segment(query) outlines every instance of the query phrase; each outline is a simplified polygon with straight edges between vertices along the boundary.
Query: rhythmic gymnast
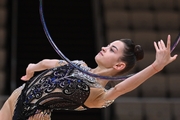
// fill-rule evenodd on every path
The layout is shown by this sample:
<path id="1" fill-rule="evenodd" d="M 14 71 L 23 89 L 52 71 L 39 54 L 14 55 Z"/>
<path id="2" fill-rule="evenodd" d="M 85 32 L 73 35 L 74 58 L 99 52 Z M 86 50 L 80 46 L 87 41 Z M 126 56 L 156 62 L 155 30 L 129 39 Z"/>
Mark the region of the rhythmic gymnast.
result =
<path id="1" fill-rule="evenodd" d="M 41 120 L 45 119 L 49 120 L 52 110 L 87 110 L 91 108 L 103 108 L 107 107 L 114 102 L 115 99 L 124 94 L 133 90 L 149 78 L 155 74 L 163 69 L 166 65 L 170 63 L 176 59 L 177 55 L 171 57 L 170 42 L 170 35 L 168 35 L 167 42 L 166 46 L 162 40 L 158 41 L 158 43 L 154 42 L 154 44 L 156 51 L 156 58 L 154 62 L 150 65 L 141 71 L 126 79 L 110 89 L 106 90 L 105 87 L 108 82 L 108 80 L 92 77 L 84 73 L 73 67 L 63 60 L 51 59 L 46 59 L 41 61 L 36 64 L 29 64 L 26 70 L 26 75 L 21 78 L 23 80 L 28 82 L 15 90 L 5 103 L 0 112 L 0 118 L 4 120 L 24 120 Z M 132 41 L 128 39 L 122 39 L 114 41 L 107 46 L 102 48 L 102 50 L 95 56 L 95 60 L 97 64 L 97 68 L 91 68 L 87 66 L 85 62 L 81 61 L 73 61 L 73 63 L 81 68 L 86 71 L 96 74 L 104 76 L 118 76 L 123 74 L 127 72 L 134 67 L 135 63 L 139 60 L 143 58 L 143 52 L 142 48 L 138 45 L 134 45 Z M 40 71 L 42 70 L 46 70 L 38 75 L 33 77 L 35 71 Z"/>
<path id="2" fill-rule="evenodd" d="M 14 91 L 4 104 L 0 111 L 0 119 L 7 120 L 51 120 L 51 112 L 54 110 L 72 110 L 76 111 L 87 110 L 93 108 L 105 108 L 112 104 L 116 98 L 122 95 L 135 89 L 136 88 L 149 78 L 157 73 L 163 69 L 167 65 L 176 59 L 177 55 L 171 56 L 171 38 L 168 34 L 166 45 L 163 40 L 158 41 L 153 43 L 156 51 L 156 56 L 154 62 L 139 72 L 133 75 L 127 76 L 121 76 L 129 71 L 135 66 L 136 62 L 142 59 L 144 55 L 143 50 L 140 45 L 135 45 L 132 40 L 128 39 L 124 39 L 116 40 L 105 47 L 102 47 L 101 51 L 95 56 L 95 60 L 97 64 L 97 68 L 90 68 L 85 62 L 78 60 L 71 61 L 67 60 L 51 59 L 45 59 L 35 64 L 31 62 L 26 69 L 26 74 L 21 79 L 27 82 L 15 90 Z M 105 88 L 108 82 L 116 79 L 122 81 L 110 89 Z M 38 71 L 42 71 L 39 75 L 35 76 L 33 74 Z M 44 31 L 47 32 L 46 26 Z M 46 33 L 47 37 L 50 36 Z M 41 21 L 44 22 L 44 19 Z"/>

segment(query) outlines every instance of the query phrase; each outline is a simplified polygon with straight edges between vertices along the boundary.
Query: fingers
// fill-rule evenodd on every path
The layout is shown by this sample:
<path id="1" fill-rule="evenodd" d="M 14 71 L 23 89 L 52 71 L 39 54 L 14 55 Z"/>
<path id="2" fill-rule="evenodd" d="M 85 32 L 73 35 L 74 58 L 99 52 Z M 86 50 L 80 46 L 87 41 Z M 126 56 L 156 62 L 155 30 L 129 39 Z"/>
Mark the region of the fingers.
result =
<path id="1" fill-rule="evenodd" d="M 161 41 L 162 40 L 158 41 L 158 48 L 161 49 L 162 49 L 161 45 Z"/>
<path id="2" fill-rule="evenodd" d="M 170 50 L 171 40 L 171 36 L 169 34 L 167 37 L 167 43 L 165 47 L 165 42 L 164 44 L 163 40 L 161 40 L 157 43 L 160 43 L 158 44 L 160 49 L 165 49 Z"/>
<path id="3" fill-rule="evenodd" d="M 158 47 L 156 42 L 154 42 L 154 46 L 156 51 L 158 51 L 159 48 Z"/>
<path id="4" fill-rule="evenodd" d="M 162 49 L 166 49 L 165 43 L 164 43 L 162 39 L 160 42 L 161 43 L 161 47 Z"/>
<path id="5" fill-rule="evenodd" d="M 21 79 L 21 80 L 26 81 L 30 79 L 30 78 L 25 75 L 26 76 L 22 76 Z"/>
<path id="6" fill-rule="evenodd" d="M 171 42 L 171 37 L 172 36 L 168 35 L 167 40 L 167 49 L 170 50 Z"/>
<path id="7" fill-rule="evenodd" d="M 171 58 L 170 63 L 175 60 L 176 60 L 176 59 L 178 55 L 177 54 L 172 57 Z"/>
<path id="8" fill-rule="evenodd" d="M 171 36 L 169 34 L 167 37 L 167 44 L 166 46 L 163 40 L 158 41 L 158 43 L 154 42 L 154 45 L 157 52 L 157 50 L 161 50 L 165 49 L 170 50 L 171 42 Z"/>
<path id="9" fill-rule="evenodd" d="M 27 81 L 34 75 L 34 71 L 33 73 L 32 68 L 34 64 L 29 64 L 27 68 L 26 69 L 26 75 L 22 76 L 21 79 L 21 80 L 26 81 Z"/>
<path id="10" fill-rule="evenodd" d="M 21 77 L 21 80 L 26 81 L 28 81 L 33 75 L 33 73 L 29 74 L 31 73 L 27 74 Z"/>
<path id="11" fill-rule="evenodd" d="M 158 43 L 154 42 L 154 44 L 156 51 L 165 49 L 166 47 L 163 41 L 164 40 L 159 40 L 161 41 L 156 42 Z"/>

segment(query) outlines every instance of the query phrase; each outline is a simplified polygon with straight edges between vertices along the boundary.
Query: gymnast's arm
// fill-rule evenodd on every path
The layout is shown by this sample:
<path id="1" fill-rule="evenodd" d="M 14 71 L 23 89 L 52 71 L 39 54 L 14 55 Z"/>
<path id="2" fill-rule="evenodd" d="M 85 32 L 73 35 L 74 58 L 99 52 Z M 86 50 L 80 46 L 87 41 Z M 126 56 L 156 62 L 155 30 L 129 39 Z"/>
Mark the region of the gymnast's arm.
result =
<path id="1" fill-rule="evenodd" d="M 34 72 L 43 70 L 48 69 L 55 67 L 60 66 L 67 64 L 68 63 L 62 60 L 54 59 L 45 59 L 35 64 L 34 63 L 30 63 L 27 68 L 26 71 L 26 75 L 21 78 L 23 80 L 28 80 L 33 76 Z M 0 120 L 12 120 L 12 118 L 14 110 L 15 105 L 18 97 L 21 92 L 21 91 L 23 88 L 23 86 L 20 86 L 20 87 L 13 91 L 13 93 L 11 95 L 6 101 L 0 111 Z"/>
<path id="2" fill-rule="evenodd" d="M 21 79 L 22 80 L 26 81 L 30 79 L 32 76 L 33 78 L 34 72 L 35 72 L 44 70 L 52 68 L 66 64 L 67 64 L 65 61 L 56 59 L 45 59 L 35 64 L 34 63 L 30 63 L 26 69 L 26 75 L 22 76 Z"/>
<path id="3" fill-rule="evenodd" d="M 172 57 L 171 58 L 170 45 L 170 36 L 168 36 L 167 43 L 167 48 L 165 45 L 163 41 L 162 40 L 158 42 L 159 43 L 154 42 L 154 46 L 156 50 L 156 58 L 154 62 L 150 65 L 141 71 L 131 77 L 128 78 L 122 82 L 118 84 L 113 88 L 112 88 L 105 93 L 104 99 L 107 100 L 113 100 L 120 96 L 121 95 L 131 91 L 136 88 L 145 81 L 152 76 L 163 69 L 166 65 L 170 63 L 176 59 L 177 55 L 175 55 Z"/>

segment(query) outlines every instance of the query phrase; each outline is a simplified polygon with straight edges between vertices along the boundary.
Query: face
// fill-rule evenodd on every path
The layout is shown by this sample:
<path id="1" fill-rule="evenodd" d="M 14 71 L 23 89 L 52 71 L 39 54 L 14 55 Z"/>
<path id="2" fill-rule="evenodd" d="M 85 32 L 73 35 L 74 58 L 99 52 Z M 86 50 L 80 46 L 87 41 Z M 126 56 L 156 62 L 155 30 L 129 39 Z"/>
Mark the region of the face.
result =
<path id="1" fill-rule="evenodd" d="M 118 41 L 115 41 L 111 43 L 107 46 L 106 47 L 102 47 L 101 51 L 96 55 L 95 60 L 98 65 L 98 66 L 102 66 L 106 68 L 109 68 L 115 65 L 120 62 L 120 57 L 122 56 L 124 47 L 124 43 L 120 41 L 116 40 Z"/>

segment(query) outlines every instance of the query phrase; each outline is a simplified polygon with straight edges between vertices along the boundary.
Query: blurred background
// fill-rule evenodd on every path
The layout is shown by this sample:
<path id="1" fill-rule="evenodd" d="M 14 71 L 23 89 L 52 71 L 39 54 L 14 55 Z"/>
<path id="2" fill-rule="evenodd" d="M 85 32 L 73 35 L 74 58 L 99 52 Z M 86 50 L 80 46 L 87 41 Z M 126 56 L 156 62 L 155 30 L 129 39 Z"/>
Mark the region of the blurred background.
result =
<path id="1" fill-rule="evenodd" d="M 103 46 L 114 40 L 124 38 L 131 38 L 136 44 L 140 44 L 143 48 L 145 53 L 145 57 L 142 61 L 138 62 L 136 66 L 130 73 L 136 73 L 152 63 L 155 58 L 155 51 L 153 45 L 153 41 L 157 41 L 161 39 L 166 40 L 168 34 L 170 34 L 173 42 L 179 34 L 180 28 L 180 0 L 52 0 L 43 0 L 44 4 L 44 14 L 48 29 L 54 41 L 63 53 L 71 60 L 83 60 L 91 67 L 95 67 L 96 65 L 94 57 Z M 61 59 L 53 49 L 49 43 L 44 33 L 39 16 L 39 0 L 0 0 L 0 107 L 15 88 L 23 84 L 23 83 L 20 79 L 25 73 L 26 68 L 29 63 L 36 63 L 43 59 L 52 58 Z M 54 112 L 52 116 L 53 120 L 63 119 L 64 120 L 69 120 L 73 118 L 81 120 L 149 120 L 180 120 L 180 77 L 179 68 L 180 70 L 179 56 L 177 60 L 165 67 L 162 71 L 151 78 L 136 89 L 118 98 L 111 106 L 106 109 L 93 109 L 88 111 L 78 112 L 66 111 Z M 180 54 L 180 45 L 178 45 L 172 54 Z"/>

